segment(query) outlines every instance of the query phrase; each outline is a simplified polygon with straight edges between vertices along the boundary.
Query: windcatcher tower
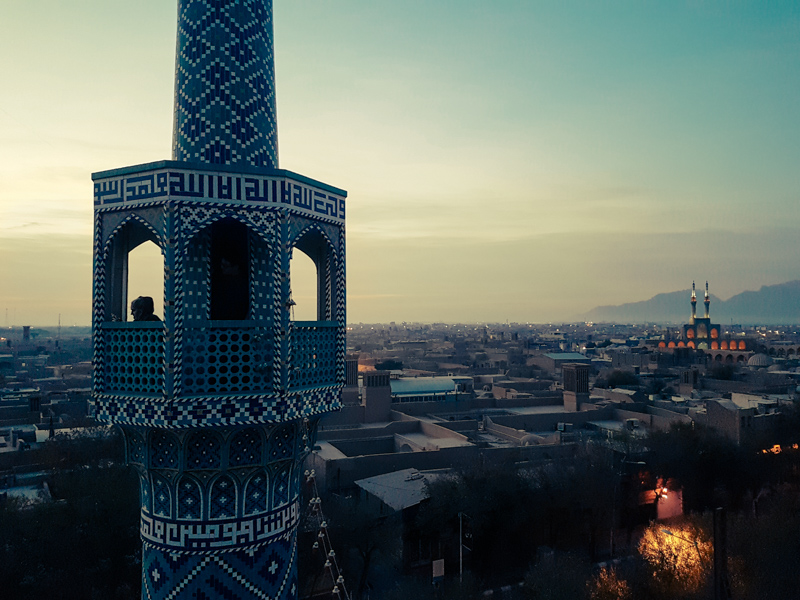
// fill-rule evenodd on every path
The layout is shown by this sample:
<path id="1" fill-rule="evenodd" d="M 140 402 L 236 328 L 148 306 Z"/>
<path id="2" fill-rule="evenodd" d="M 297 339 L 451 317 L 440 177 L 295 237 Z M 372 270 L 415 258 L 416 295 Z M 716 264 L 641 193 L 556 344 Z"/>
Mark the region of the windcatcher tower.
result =
<path id="1" fill-rule="evenodd" d="M 179 0 L 172 160 L 94 173 L 94 287 L 93 291 L 94 397 L 99 420 L 120 426 L 125 436 L 127 459 L 140 475 L 143 599 L 214 598 L 290 599 L 297 595 L 296 531 L 301 463 L 313 444 L 318 418 L 337 407 L 345 376 L 345 194 L 342 190 L 278 168 L 271 0 Z M 157 244 L 164 256 L 164 322 L 125 321 L 129 300 L 149 290 L 127 290 L 128 253 L 146 240 Z M 317 321 L 294 322 L 289 278 L 292 253 L 305 252 L 317 266 Z"/>

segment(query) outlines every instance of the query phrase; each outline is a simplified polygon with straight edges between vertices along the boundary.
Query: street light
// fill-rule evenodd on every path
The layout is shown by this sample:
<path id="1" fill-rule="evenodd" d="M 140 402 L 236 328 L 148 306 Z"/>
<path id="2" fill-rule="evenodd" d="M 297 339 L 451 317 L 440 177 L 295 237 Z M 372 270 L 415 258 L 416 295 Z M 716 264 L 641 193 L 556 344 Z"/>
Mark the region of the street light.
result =
<path id="1" fill-rule="evenodd" d="M 671 531 L 667 529 L 662 528 L 661 531 L 666 534 L 673 537 L 683 541 L 694 545 L 696 552 L 697 550 L 698 558 L 702 561 L 702 557 L 697 541 L 688 539 L 676 534 Z"/>

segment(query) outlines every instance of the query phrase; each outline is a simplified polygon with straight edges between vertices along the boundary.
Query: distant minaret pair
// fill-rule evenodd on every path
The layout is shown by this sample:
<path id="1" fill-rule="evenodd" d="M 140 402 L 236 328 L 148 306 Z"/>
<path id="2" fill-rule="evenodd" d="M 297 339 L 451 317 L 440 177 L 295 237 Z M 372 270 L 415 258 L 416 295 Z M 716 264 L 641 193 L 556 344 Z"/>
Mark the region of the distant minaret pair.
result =
<path id="1" fill-rule="evenodd" d="M 692 284 L 691 303 L 691 323 L 694 324 L 696 319 L 696 306 L 697 300 L 696 293 L 695 284 L 694 280 Z M 708 285 L 708 281 L 707 280 L 705 286 L 704 305 L 705 309 L 704 314 L 704 318 L 710 318 L 710 301 Z"/>

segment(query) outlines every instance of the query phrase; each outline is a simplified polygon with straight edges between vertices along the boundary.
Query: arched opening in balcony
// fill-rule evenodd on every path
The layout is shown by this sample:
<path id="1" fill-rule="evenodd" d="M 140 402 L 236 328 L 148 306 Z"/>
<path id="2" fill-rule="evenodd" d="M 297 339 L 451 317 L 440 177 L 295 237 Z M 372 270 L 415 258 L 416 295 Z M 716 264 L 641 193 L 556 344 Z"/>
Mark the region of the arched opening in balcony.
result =
<path id="1" fill-rule="evenodd" d="M 235 220 L 227 218 L 215 223 L 210 227 L 210 300 L 209 315 L 212 320 L 244 320 L 248 318 L 249 308 L 249 273 L 250 269 L 249 234 L 247 226 Z"/>
<path id="2" fill-rule="evenodd" d="M 314 262 L 308 255 L 301 251 L 295 250 L 292 255 L 290 266 L 290 287 L 291 291 L 290 312 L 290 319 L 298 321 L 316 321 L 318 308 L 318 289 L 317 268 Z"/>
<path id="3" fill-rule="evenodd" d="M 156 314 L 163 314 L 164 284 L 164 259 L 160 241 L 154 230 L 139 218 L 131 218 L 116 230 L 106 246 L 104 257 L 105 293 L 101 321 L 131 321 L 130 302 L 140 296 L 152 297 Z"/>
<path id="4" fill-rule="evenodd" d="M 164 313 L 163 307 L 164 289 L 164 257 L 160 249 L 154 242 L 147 240 L 132 250 L 128 256 L 127 308 L 127 320 L 131 320 L 130 307 L 133 300 L 139 296 L 152 297 L 154 306 L 154 314 L 163 319 Z"/>
<path id="5" fill-rule="evenodd" d="M 292 320 L 329 321 L 337 320 L 333 303 L 337 283 L 334 255 L 329 241 L 323 233 L 317 229 L 309 229 L 297 239 L 294 245 L 290 267 L 291 298 L 287 299 L 287 304 L 293 311 Z"/>

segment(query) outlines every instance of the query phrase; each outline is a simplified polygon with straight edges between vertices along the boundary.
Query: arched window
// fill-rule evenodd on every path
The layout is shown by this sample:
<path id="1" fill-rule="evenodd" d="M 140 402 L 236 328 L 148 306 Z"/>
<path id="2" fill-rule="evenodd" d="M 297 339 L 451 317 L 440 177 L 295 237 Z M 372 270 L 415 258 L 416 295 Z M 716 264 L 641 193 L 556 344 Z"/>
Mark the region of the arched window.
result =
<path id="1" fill-rule="evenodd" d="M 267 505 L 268 497 L 268 476 L 263 469 L 254 474 L 248 481 L 246 485 L 244 497 L 244 514 L 248 515 L 266 511 L 268 507 Z"/>
<path id="2" fill-rule="evenodd" d="M 258 429 L 246 429 L 235 434 L 229 446 L 229 464 L 231 467 L 260 464 L 263 445 Z"/>
<path id="3" fill-rule="evenodd" d="M 250 288 L 249 281 L 250 259 L 248 230 L 245 225 L 232 219 L 224 219 L 215 223 L 211 227 L 210 278 L 210 308 L 209 315 L 212 320 L 244 320 L 248 318 Z"/>
<path id="4" fill-rule="evenodd" d="M 221 443 L 219 439 L 215 434 L 205 431 L 200 431 L 191 435 L 187 442 L 186 455 L 186 468 L 191 469 L 212 469 L 221 467 Z"/>
<path id="5" fill-rule="evenodd" d="M 144 476 L 140 476 L 140 501 L 142 510 L 150 510 L 150 484 L 148 478 Z"/>
<path id="6" fill-rule="evenodd" d="M 164 468 L 175 469 L 179 468 L 178 462 L 179 442 L 176 436 L 169 432 L 156 429 L 152 431 L 150 441 L 150 467 L 162 469 Z"/>
<path id="7" fill-rule="evenodd" d="M 153 515 L 169 518 L 171 517 L 171 493 L 168 483 L 162 478 L 157 475 L 153 475 Z"/>
<path id="8" fill-rule="evenodd" d="M 226 475 L 222 475 L 212 483 L 209 508 L 210 518 L 214 519 L 231 518 L 236 516 L 236 487 L 231 477 Z"/>
<path id="9" fill-rule="evenodd" d="M 199 484 L 190 477 L 183 477 L 180 481 L 178 487 L 178 502 L 177 517 L 180 519 L 200 519 L 202 514 L 202 496 Z"/>
<path id="10" fill-rule="evenodd" d="M 273 494 L 273 503 L 272 507 L 276 508 L 289 502 L 290 494 L 291 463 L 287 463 L 276 472 Z"/>

